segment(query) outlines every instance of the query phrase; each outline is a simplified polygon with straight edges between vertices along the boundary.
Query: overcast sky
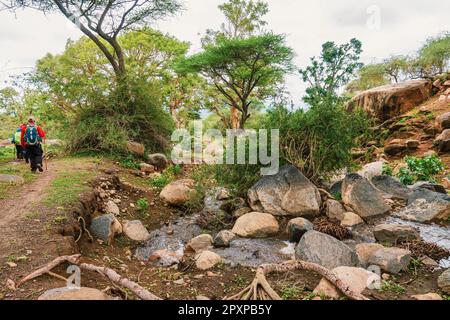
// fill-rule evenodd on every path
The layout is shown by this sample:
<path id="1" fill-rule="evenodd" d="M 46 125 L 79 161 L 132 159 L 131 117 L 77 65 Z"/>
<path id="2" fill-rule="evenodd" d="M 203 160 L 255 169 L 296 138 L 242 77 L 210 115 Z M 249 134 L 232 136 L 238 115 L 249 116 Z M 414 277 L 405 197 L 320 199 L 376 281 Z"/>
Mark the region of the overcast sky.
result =
<path id="1" fill-rule="evenodd" d="M 269 0 L 270 13 L 267 17 L 268 27 L 277 33 L 286 33 L 288 43 L 296 52 L 296 63 L 300 68 L 306 65 L 310 57 L 319 53 L 323 42 L 331 40 L 341 43 L 355 37 L 362 41 L 364 52 L 362 58 L 366 63 L 382 59 L 394 54 L 409 54 L 414 52 L 428 37 L 450 29 L 450 1 L 445 0 Z M 30 70 L 38 59 L 48 52 L 57 53 L 62 51 L 68 38 L 76 39 L 82 35 L 78 30 L 58 14 L 44 16 L 41 12 L 30 10 L 18 12 L 16 16 L 8 12 L 0 12 L 0 88 L 10 76 Z M 192 52 L 198 51 L 200 47 L 200 37 L 208 28 L 217 29 L 223 20 L 223 16 L 217 7 L 224 0 L 184 0 L 185 10 L 176 17 L 157 23 L 154 27 L 174 35 L 182 40 L 192 42 Z M 297 75 L 288 77 L 287 86 L 297 104 L 301 96 L 304 86 Z"/>

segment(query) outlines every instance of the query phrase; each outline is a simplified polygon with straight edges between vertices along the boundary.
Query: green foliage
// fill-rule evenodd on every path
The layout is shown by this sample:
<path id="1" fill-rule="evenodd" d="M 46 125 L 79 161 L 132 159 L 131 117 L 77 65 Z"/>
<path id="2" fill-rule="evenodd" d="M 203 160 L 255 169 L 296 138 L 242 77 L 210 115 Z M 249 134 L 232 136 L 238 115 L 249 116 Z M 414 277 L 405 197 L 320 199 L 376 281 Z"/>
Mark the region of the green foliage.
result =
<path id="1" fill-rule="evenodd" d="M 397 176 L 403 184 L 407 185 L 411 185 L 418 181 L 424 181 L 435 182 L 434 176 L 440 173 L 444 170 L 444 165 L 441 159 L 435 155 L 420 158 L 412 157 L 408 156 L 404 159 L 407 165 L 407 167 L 399 169 Z"/>
<path id="2" fill-rule="evenodd" d="M 149 203 L 147 199 L 141 198 L 142 199 L 138 199 L 136 205 L 137 203 L 137 208 L 141 213 L 145 213 L 148 209 L 149 207 Z"/>
<path id="3" fill-rule="evenodd" d="M 292 300 L 296 299 L 300 296 L 303 291 L 303 288 L 301 288 L 293 284 L 289 285 L 285 285 L 282 289 L 281 292 L 281 298 L 284 300 Z"/>
<path id="4" fill-rule="evenodd" d="M 388 164 L 384 163 L 382 166 L 382 175 L 393 176 L 393 168 Z"/>
<path id="5" fill-rule="evenodd" d="M 286 161 L 295 165 L 309 178 L 315 181 L 326 177 L 336 171 L 353 165 L 351 149 L 364 142 L 363 139 L 369 139 L 369 130 L 370 122 L 364 112 L 348 113 L 343 106 L 332 104 L 330 100 L 314 106 L 307 111 L 300 109 L 291 111 L 284 107 L 280 107 L 270 110 L 266 122 L 266 128 L 280 128 L 280 149 L 281 155 Z"/>
<path id="6" fill-rule="evenodd" d="M 221 94 L 229 106 L 237 109 L 240 113 L 240 127 L 243 127 L 250 116 L 250 106 L 268 97 L 283 79 L 285 74 L 292 69 L 293 50 L 285 45 L 285 39 L 283 35 L 266 34 L 261 36 L 254 36 L 244 39 L 228 39 L 224 38 L 218 39 L 216 43 L 206 45 L 204 51 L 182 60 L 177 64 L 176 70 L 181 73 L 198 73 L 204 76 Z"/>
<path id="7" fill-rule="evenodd" d="M 435 155 L 420 158 L 412 157 L 408 156 L 404 159 L 407 165 L 407 168 L 401 168 L 397 176 L 403 184 L 407 185 L 411 185 L 418 181 L 424 181 L 435 182 L 434 176 L 440 173 L 444 170 L 444 165 L 441 159 Z"/>
<path id="8" fill-rule="evenodd" d="M 413 76 L 428 77 L 433 77 L 449 70 L 450 56 L 450 33 L 449 32 L 430 38 L 426 42 L 420 49 L 418 53 L 419 55 L 417 59 L 413 63 Z"/>
<path id="9" fill-rule="evenodd" d="M 119 161 L 121 166 L 128 169 L 140 169 L 140 163 L 131 155 L 127 155 L 127 156 L 120 159 L 120 161 Z"/>
<path id="10" fill-rule="evenodd" d="M 337 90 L 342 86 L 347 84 L 355 74 L 363 65 L 359 61 L 362 50 L 362 43 L 356 39 L 351 39 L 348 43 L 341 45 L 337 45 L 333 42 L 327 42 L 322 45 L 322 52 L 320 57 L 311 57 L 311 65 L 299 71 L 302 78 L 309 86 L 306 91 L 306 96 L 302 99 L 311 106 L 319 104 L 326 100 L 337 101 L 343 101 L 338 95 Z"/>
<path id="11" fill-rule="evenodd" d="M 355 81 L 350 82 L 346 89 L 352 93 L 367 90 L 371 88 L 381 86 L 387 84 L 390 82 L 386 74 L 386 70 L 384 64 L 371 64 L 373 65 L 368 65 L 361 68 L 358 73 L 358 77 Z"/>
<path id="12" fill-rule="evenodd" d="M 402 286 L 401 285 L 394 282 L 395 281 L 387 280 L 383 280 L 381 284 L 381 288 L 380 290 L 385 292 L 388 291 L 398 295 L 404 294 L 406 291 L 406 289 Z"/>

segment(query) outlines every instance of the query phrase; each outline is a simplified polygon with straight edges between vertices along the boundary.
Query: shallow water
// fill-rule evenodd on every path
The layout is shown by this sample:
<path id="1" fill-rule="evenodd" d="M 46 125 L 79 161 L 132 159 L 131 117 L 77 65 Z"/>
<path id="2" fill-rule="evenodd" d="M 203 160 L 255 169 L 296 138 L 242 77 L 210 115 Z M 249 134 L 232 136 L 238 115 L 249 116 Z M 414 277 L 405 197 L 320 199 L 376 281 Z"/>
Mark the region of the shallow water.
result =
<path id="1" fill-rule="evenodd" d="M 409 221 L 404 220 L 400 218 L 392 216 L 390 216 L 385 219 L 383 223 L 392 224 L 396 224 L 408 226 L 411 226 L 419 230 L 421 236 L 424 241 L 436 244 L 443 248 L 450 250 L 450 227 L 441 226 L 436 224 L 425 224 Z M 450 268 L 450 257 L 440 261 L 441 267 L 446 268 Z"/>

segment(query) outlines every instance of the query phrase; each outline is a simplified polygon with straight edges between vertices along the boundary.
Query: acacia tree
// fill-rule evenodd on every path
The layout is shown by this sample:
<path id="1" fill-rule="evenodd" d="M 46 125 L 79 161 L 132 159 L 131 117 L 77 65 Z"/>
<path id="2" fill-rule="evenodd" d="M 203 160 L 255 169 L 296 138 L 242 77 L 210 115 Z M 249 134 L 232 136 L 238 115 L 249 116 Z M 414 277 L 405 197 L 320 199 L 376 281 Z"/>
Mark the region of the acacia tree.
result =
<path id="1" fill-rule="evenodd" d="M 302 99 L 312 106 L 322 102 L 327 99 L 339 100 L 337 92 L 339 88 L 346 84 L 353 78 L 355 74 L 363 65 L 359 61 L 362 50 L 362 43 L 356 39 L 351 39 L 350 42 L 342 45 L 337 45 L 333 42 L 327 42 L 323 44 L 320 58 L 312 57 L 310 66 L 299 71 L 303 81 L 310 84 L 306 91 L 306 96 Z"/>
<path id="2" fill-rule="evenodd" d="M 8 1 L 0 1 L 1 9 L 5 9 L 14 10 L 22 8 L 33 8 L 41 11 L 45 13 L 52 12 L 59 12 L 72 22 L 88 37 L 92 40 L 105 56 L 111 65 L 118 80 L 124 78 L 126 74 L 126 70 L 125 55 L 118 38 L 123 31 L 142 26 L 151 21 L 163 18 L 180 10 L 181 6 L 178 0 L 64 0 L 12 0 Z"/>
<path id="3" fill-rule="evenodd" d="M 292 69 L 293 50 L 286 46 L 284 36 L 271 34 L 260 36 L 255 36 L 244 39 L 218 39 L 216 44 L 207 45 L 202 52 L 182 60 L 176 67 L 180 73 L 200 73 L 221 93 L 230 107 L 240 113 L 240 118 L 232 117 L 232 128 L 243 128 L 250 115 L 249 108 L 256 98 L 263 100 L 275 86 L 283 80 L 285 74 Z"/>

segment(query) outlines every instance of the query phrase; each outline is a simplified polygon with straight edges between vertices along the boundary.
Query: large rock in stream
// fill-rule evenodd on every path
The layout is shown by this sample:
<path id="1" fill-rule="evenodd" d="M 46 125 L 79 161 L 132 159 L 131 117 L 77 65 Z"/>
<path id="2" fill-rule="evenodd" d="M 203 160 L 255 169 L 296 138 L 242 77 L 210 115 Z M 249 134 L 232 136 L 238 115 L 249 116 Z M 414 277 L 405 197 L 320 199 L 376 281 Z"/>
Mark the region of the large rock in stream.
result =
<path id="1" fill-rule="evenodd" d="M 348 174 L 344 180 L 342 186 L 342 198 L 344 203 L 352 208 L 354 212 L 364 219 L 386 214 L 393 208 L 386 204 L 380 191 L 378 190 L 366 179 L 357 174 Z"/>
<path id="2" fill-rule="evenodd" d="M 331 236 L 315 231 L 308 231 L 301 239 L 296 248 L 296 257 L 301 260 L 316 263 L 329 269 L 332 269 L 341 266 L 357 266 L 358 262 L 358 259 L 355 251 L 342 242 Z"/>
<path id="3" fill-rule="evenodd" d="M 278 216 L 290 216 L 297 217 L 310 215 L 315 216 L 320 213 L 321 199 L 319 192 L 315 185 L 310 182 L 297 168 L 291 165 L 286 165 L 281 168 L 278 174 L 271 176 L 265 176 L 252 187 L 248 192 L 248 196 L 250 205 L 254 211 L 269 213 Z"/>
<path id="4" fill-rule="evenodd" d="M 381 121 L 385 121 L 397 116 L 401 115 L 409 111 L 431 97 L 432 91 L 432 85 L 430 80 L 414 80 L 406 82 L 378 87 L 362 92 L 356 96 L 349 102 L 347 107 L 350 112 L 360 108 L 364 110 Z"/>

